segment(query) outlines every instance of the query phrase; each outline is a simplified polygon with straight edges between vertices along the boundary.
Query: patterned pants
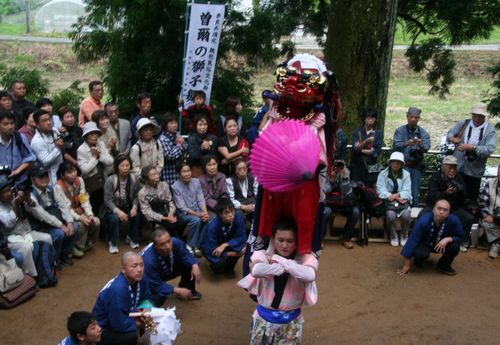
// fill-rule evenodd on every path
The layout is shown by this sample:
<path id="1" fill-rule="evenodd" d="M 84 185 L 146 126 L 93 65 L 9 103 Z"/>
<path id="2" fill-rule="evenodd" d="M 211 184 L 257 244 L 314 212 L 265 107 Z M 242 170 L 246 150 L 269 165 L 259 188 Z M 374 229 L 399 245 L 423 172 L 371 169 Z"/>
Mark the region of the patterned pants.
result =
<path id="1" fill-rule="evenodd" d="M 296 319 L 286 324 L 276 324 L 266 321 L 258 315 L 253 319 L 252 325 L 250 345 L 298 345 L 300 344 L 303 332 L 303 325 L 304 321 L 302 316 L 300 316 Z"/>

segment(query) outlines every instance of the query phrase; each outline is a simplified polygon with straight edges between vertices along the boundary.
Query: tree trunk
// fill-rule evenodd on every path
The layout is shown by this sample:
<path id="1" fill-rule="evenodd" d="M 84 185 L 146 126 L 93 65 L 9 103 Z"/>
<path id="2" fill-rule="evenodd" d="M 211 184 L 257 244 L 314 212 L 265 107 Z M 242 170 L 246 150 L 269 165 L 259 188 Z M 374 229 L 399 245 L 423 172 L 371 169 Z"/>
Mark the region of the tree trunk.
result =
<path id="1" fill-rule="evenodd" d="M 26 33 L 30 33 L 31 32 L 30 27 L 30 1 L 28 0 L 25 1 L 25 5 L 26 23 Z"/>
<path id="2" fill-rule="evenodd" d="M 352 133 L 352 130 L 360 125 L 360 115 L 362 110 L 367 107 L 372 107 L 378 110 L 378 116 L 377 127 L 383 130 L 384 123 L 395 29 L 397 10 L 397 0 L 331 0 L 331 12 L 328 19 L 328 30 L 325 49 L 325 57 L 330 69 L 336 73 L 341 93 L 343 108 L 343 116 L 341 124 L 347 133 Z"/>

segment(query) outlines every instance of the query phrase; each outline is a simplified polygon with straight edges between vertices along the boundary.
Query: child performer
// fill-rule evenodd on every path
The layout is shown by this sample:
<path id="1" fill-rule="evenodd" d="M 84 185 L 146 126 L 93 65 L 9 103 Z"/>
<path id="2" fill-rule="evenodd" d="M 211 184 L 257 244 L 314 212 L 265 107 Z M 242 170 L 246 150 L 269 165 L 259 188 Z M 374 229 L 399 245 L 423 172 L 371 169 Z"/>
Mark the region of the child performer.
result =
<path id="1" fill-rule="evenodd" d="M 296 345 L 300 344 L 303 331 L 303 318 L 301 312 L 301 305 L 312 306 L 317 302 L 317 291 L 315 282 L 318 260 L 310 254 L 297 255 L 297 225 L 293 219 L 285 218 L 277 221 L 273 227 L 271 240 L 268 249 L 254 252 L 251 259 L 251 273 L 237 283 L 251 294 L 256 295 L 258 304 L 253 316 L 253 322 L 250 345 L 266 345 L 270 344 L 287 345 Z"/>

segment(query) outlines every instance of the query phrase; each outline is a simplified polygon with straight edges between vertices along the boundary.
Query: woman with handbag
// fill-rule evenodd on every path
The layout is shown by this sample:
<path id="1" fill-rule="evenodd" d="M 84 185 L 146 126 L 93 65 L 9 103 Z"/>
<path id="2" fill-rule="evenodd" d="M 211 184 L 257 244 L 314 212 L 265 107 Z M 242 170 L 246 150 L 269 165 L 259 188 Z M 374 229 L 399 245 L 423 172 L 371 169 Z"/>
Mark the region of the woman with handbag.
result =
<path id="1" fill-rule="evenodd" d="M 103 198 L 103 191 L 105 179 L 104 169 L 113 165 L 113 159 L 104 143 L 98 140 L 101 133 L 95 122 L 90 121 L 84 124 L 82 137 L 84 141 L 77 150 L 77 161 L 88 193 L 94 214 L 98 214 Z"/>
<path id="2" fill-rule="evenodd" d="M 391 246 L 405 245 L 407 241 L 411 218 L 411 203 L 412 199 L 411 188 L 411 180 L 409 172 L 403 169 L 405 161 L 403 153 L 399 152 L 393 152 L 390 157 L 389 162 L 389 167 L 380 172 L 377 181 L 377 192 L 380 198 L 384 201 L 386 208 L 386 223 L 390 232 L 390 240 Z M 401 219 L 401 235 L 399 239 L 395 223 L 397 219 Z"/>
<path id="3" fill-rule="evenodd" d="M 377 175 L 382 169 L 378 162 L 378 158 L 382 152 L 383 141 L 382 132 L 375 128 L 378 112 L 374 109 L 368 108 L 363 110 L 362 115 L 363 126 L 354 130 L 352 136 L 353 148 L 352 152 L 350 169 L 351 175 L 351 180 L 355 182 L 362 182 L 372 187 L 377 180 Z"/>

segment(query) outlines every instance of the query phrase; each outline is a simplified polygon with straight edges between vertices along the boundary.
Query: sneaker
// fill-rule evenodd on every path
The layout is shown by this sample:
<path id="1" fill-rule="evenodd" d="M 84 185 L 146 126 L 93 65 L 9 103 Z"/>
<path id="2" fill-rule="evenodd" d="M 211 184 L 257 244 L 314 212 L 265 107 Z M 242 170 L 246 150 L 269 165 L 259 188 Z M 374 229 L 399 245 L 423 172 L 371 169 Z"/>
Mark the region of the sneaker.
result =
<path id="1" fill-rule="evenodd" d="M 436 266 L 436 269 L 441 273 L 452 276 L 456 275 L 456 271 L 450 266 L 446 267 Z"/>
<path id="2" fill-rule="evenodd" d="M 127 236 L 125 242 L 129 244 L 132 249 L 135 249 L 139 248 L 140 245 L 132 240 L 129 236 Z"/>
<path id="3" fill-rule="evenodd" d="M 202 251 L 198 248 L 194 248 L 193 252 L 195 257 L 200 258 L 202 257 Z"/>
<path id="4" fill-rule="evenodd" d="M 84 252 L 81 250 L 75 247 L 73 249 L 73 257 L 78 258 L 82 258 L 84 256 Z"/>
<path id="5" fill-rule="evenodd" d="M 354 246 L 353 245 L 351 241 L 349 240 L 347 240 L 341 239 L 341 244 L 347 249 L 353 249 Z"/>
<path id="6" fill-rule="evenodd" d="M 73 266 L 73 262 L 72 258 L 67 255 L 63 255 L 62 259 L 61 260 L 62 265 L 66 266 L 70 267 L 68 266 Z"/>
<path id="7" fill-rule="evenodd" d="M 114 254 L 118 253 L 119 251 L 118 247 L 111 242 L 109 242 L 109 253 Z"/>
<path id="8" fill-rule="evenodd" d="M 396 247 L 400 244 L 399 243 L 398 237 L 393 237 L 395 238 L 391 238 L 390 244 L 392 245 L 390 246 Z"/>
<path id="9" fill-rule="evenodd" d="M 202 298 L 202 294 L 200 292 L 196 291 L 192 292 L 192 298 L 190 299 L 195 300 L 200 300 Z"/>
<path id="10" fill-rule="evenodd" d="M 400 246 L 404 247 L 407 242 L 408 238 L 407 235 L 406 237 L 402 237 L 400 241 Z"/>
<path id="11" fill-rule="evenodd" d="M 464 253 L 468 251 L 468 247 L 465 245 L 461 245 L 460 247 L 460 251 Z"/>
<path id="12" fill-rule="evenodd" d="M 488 254 L 489 257 L 493 259 L 495 259 L 497 258 L 500 251 L 500 244 L 496 242 L 491 245 L 490 250 Z"/>

